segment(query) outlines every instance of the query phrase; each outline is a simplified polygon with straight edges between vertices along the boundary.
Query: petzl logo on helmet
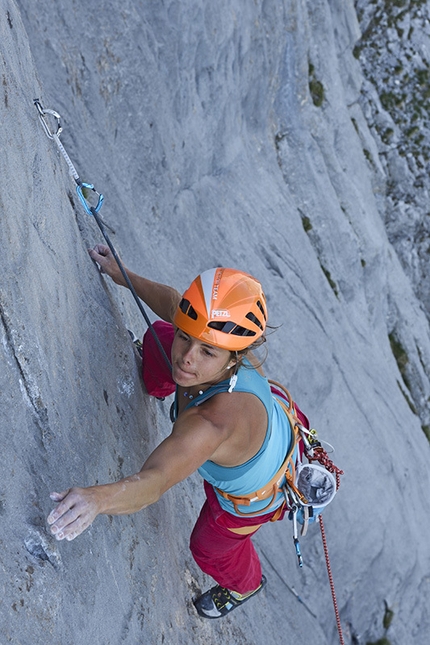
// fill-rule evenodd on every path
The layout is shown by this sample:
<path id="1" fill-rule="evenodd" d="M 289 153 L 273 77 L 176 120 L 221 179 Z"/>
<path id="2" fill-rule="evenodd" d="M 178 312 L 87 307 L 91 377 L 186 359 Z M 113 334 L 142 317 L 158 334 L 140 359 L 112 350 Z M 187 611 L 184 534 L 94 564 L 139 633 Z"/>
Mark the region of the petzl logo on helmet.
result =
<path id="1" fill-rule="evenodd" d="M 220 317 L 224 317 L 230 318 L 230 314 L 229 310 L 212 310 L 212 316 L 213 318 Z"/>

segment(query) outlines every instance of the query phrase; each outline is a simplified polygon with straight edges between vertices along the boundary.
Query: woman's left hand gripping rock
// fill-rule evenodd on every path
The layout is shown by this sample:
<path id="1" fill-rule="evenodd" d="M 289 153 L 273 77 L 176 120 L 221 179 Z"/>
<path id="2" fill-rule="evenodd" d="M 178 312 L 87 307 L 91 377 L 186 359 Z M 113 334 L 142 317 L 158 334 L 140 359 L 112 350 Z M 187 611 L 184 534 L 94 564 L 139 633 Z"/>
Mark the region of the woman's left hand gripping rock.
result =
<path id="1" fill-rule="evenodd" d="M 59 540 L 65 539 L 69 541 L 74 539 L 90 526 L 95 518 L 99 513 L 97 496 L 95 487 L 85 488 L 75 487 L 59 493 L 55 492 L 51 493 L 50 497 L 53 501 L 58 502 L 58 506 L 49 514 L 47 521 L 50 526 L 51 533 Z"/>

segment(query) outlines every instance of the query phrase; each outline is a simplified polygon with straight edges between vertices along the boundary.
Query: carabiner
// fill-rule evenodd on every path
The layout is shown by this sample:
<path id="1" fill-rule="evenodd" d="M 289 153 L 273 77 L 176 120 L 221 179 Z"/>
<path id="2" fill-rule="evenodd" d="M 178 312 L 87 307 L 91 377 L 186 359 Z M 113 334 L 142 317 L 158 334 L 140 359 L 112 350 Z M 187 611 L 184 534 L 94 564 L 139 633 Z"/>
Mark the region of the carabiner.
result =
<path id="1" fill-rule="evenodd" d="M 297 515 L 298 509 L 296 505 L 292 510 L 293 518 L 292 516 L 293 524 L 293 540 L 296 553 L 298 560 L 299 567 L 303 567 L 303 560 L 300 548 L 300 543 L 298 538 Z"/>
<path id="2" fill-rule="evenodd" d="M 298 564 L 301 569 L 303 566 L 303 558 L 300 549 L 300 544 L 298 539 L 296 538 L 294 538 L 294 544 L 296 553 L 298 560 Z"/>
<path id="3" fill-rule="evenodd" d="M 56 111 L 49 109 L 43 108 L 39 100 L 40 99 L 34 99 L 34 105 L 37 107 L 39 119 L 48 138 L 52 140 L 55 136 L 59 137 L 59 136 L 62 131 L 62 127 L 60 121 L 60 115 Z M 46 114 L 53 116 L 57 122 L 57 128 L 56 132 L 51 132 L 45 119 Z"/>
<path id="4" fill-rule="evenodd" d="M 79 198 L 86 211 L 88 215 L 93 215 L 93 210 L 97 213 L 99 212 L 103 204 L 104 196 L 96 191 L 94 185 L 82 182 L 77 185 L 76 190 Z M 98 199 L 96 207 L 91 206 L 85 197 L 83 193 L 83 189 L 91 190 L 97 195 Z"/>
<path id="5" fill-rule="evenodd" d="M 311 439 L 309 439 L 313 447 L 321 445 L 319 440 L 317 431 L 315 428 L 311 428 L 309 432 L 310 438 Z"/>
<path id="6" fill-rule="evenodd" d="M 292 510 L 300 505 L 301 500 L 291 486 L 290 487 L 287 481 L 282 488 L 288 509 Z"/>

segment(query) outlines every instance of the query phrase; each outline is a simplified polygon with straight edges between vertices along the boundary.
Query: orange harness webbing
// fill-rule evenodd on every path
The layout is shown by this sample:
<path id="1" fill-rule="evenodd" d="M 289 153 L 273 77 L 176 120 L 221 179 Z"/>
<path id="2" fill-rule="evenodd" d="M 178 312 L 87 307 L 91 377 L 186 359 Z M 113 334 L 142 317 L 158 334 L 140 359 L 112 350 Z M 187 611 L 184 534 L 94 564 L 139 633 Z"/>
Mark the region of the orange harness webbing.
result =
<path id="1" fill-rule="evenodd" d="M 279 492 L 282 492 L 281 484 L 286 476 L 289 487 L 290 485 L 298 495 L 301 496 L 294 485 L 295 473 L 295 464 L 293 458 L 293 454 L 299 440 L 299 430 L 300 422 L 295 413 L 292 399 L 288 390 L 276 381 L 269 380 L 269 384 L 273 385 L 284 393 L 287 399 L 288 405 L 279 397 L 277 399 L 286 414 L 292 430 L 293 439 L 289 450 L 284 461 L 279 469 L 270 481 L 262 488 L 257 491 L 239 496 L 232 495 L 216 488 L 217 492 L 224 498 L 233 503 L 235 511 L 238 515 L 251 517 L 267 513 L 274 503 Z M 265 500 L 269 500 L 265 507 L 257 511 L 249 513 L 243 512 L 237 507 L 240 505 L 249 507 L 252 502 Z M 279 507 L 279 516 L 283 506 Z"/>

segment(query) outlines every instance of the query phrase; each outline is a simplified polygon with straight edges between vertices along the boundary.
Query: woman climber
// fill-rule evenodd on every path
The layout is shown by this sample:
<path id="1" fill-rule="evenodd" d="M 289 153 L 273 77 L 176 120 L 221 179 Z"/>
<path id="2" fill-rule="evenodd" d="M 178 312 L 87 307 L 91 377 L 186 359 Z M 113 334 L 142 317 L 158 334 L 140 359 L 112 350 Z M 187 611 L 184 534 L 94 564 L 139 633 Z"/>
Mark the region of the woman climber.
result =
<path id="1" fill-rule="evenodd" d="M 52 493 L 50 498 L 58 504 L 48 517 L 51 531 L 58 540 L 72 540 L 90 526 L 98 514 L 116 515 L 134 513 L 156 502 L 164 492 L 197 470 L 205 480 L 206 499 L 191 536 L 190 547 L 196 563 L 218 583 L 193 601 L 198 613 L 205 618 L 217 618 L 225 615 L 259 592 L 266 582 L 251 537 L 265 522 L 282 519 L 286 510 L 285 496 L 281 489 L 284 481 L 286 456 L 295 461 L 297 448 L 290 417 L 285 413 L 285 401 L 281 392 L 272 390 L 252 350 L 263 342 L 267 319 L 266 302 L 260 283 L 248 274 L 231 269 L 219 268 L 201 273 L 182 296 L 173 288 L 150 281 L 127 270 L 128 275 L 139 297 L 166 323 L 171 331 L 171 379 L 176 391 L 173 407 L 173 428 L 171 434 L 150 455 L 138 473 L 113 483 L 82 488 L 74 487 L 60 493 Z M 119 285 L 126 284 L 109 247 L 97 244 L 89 253 L 92 259 Z M 305 426 L 307 422 L 296 407 L 296 412 Z"/>

